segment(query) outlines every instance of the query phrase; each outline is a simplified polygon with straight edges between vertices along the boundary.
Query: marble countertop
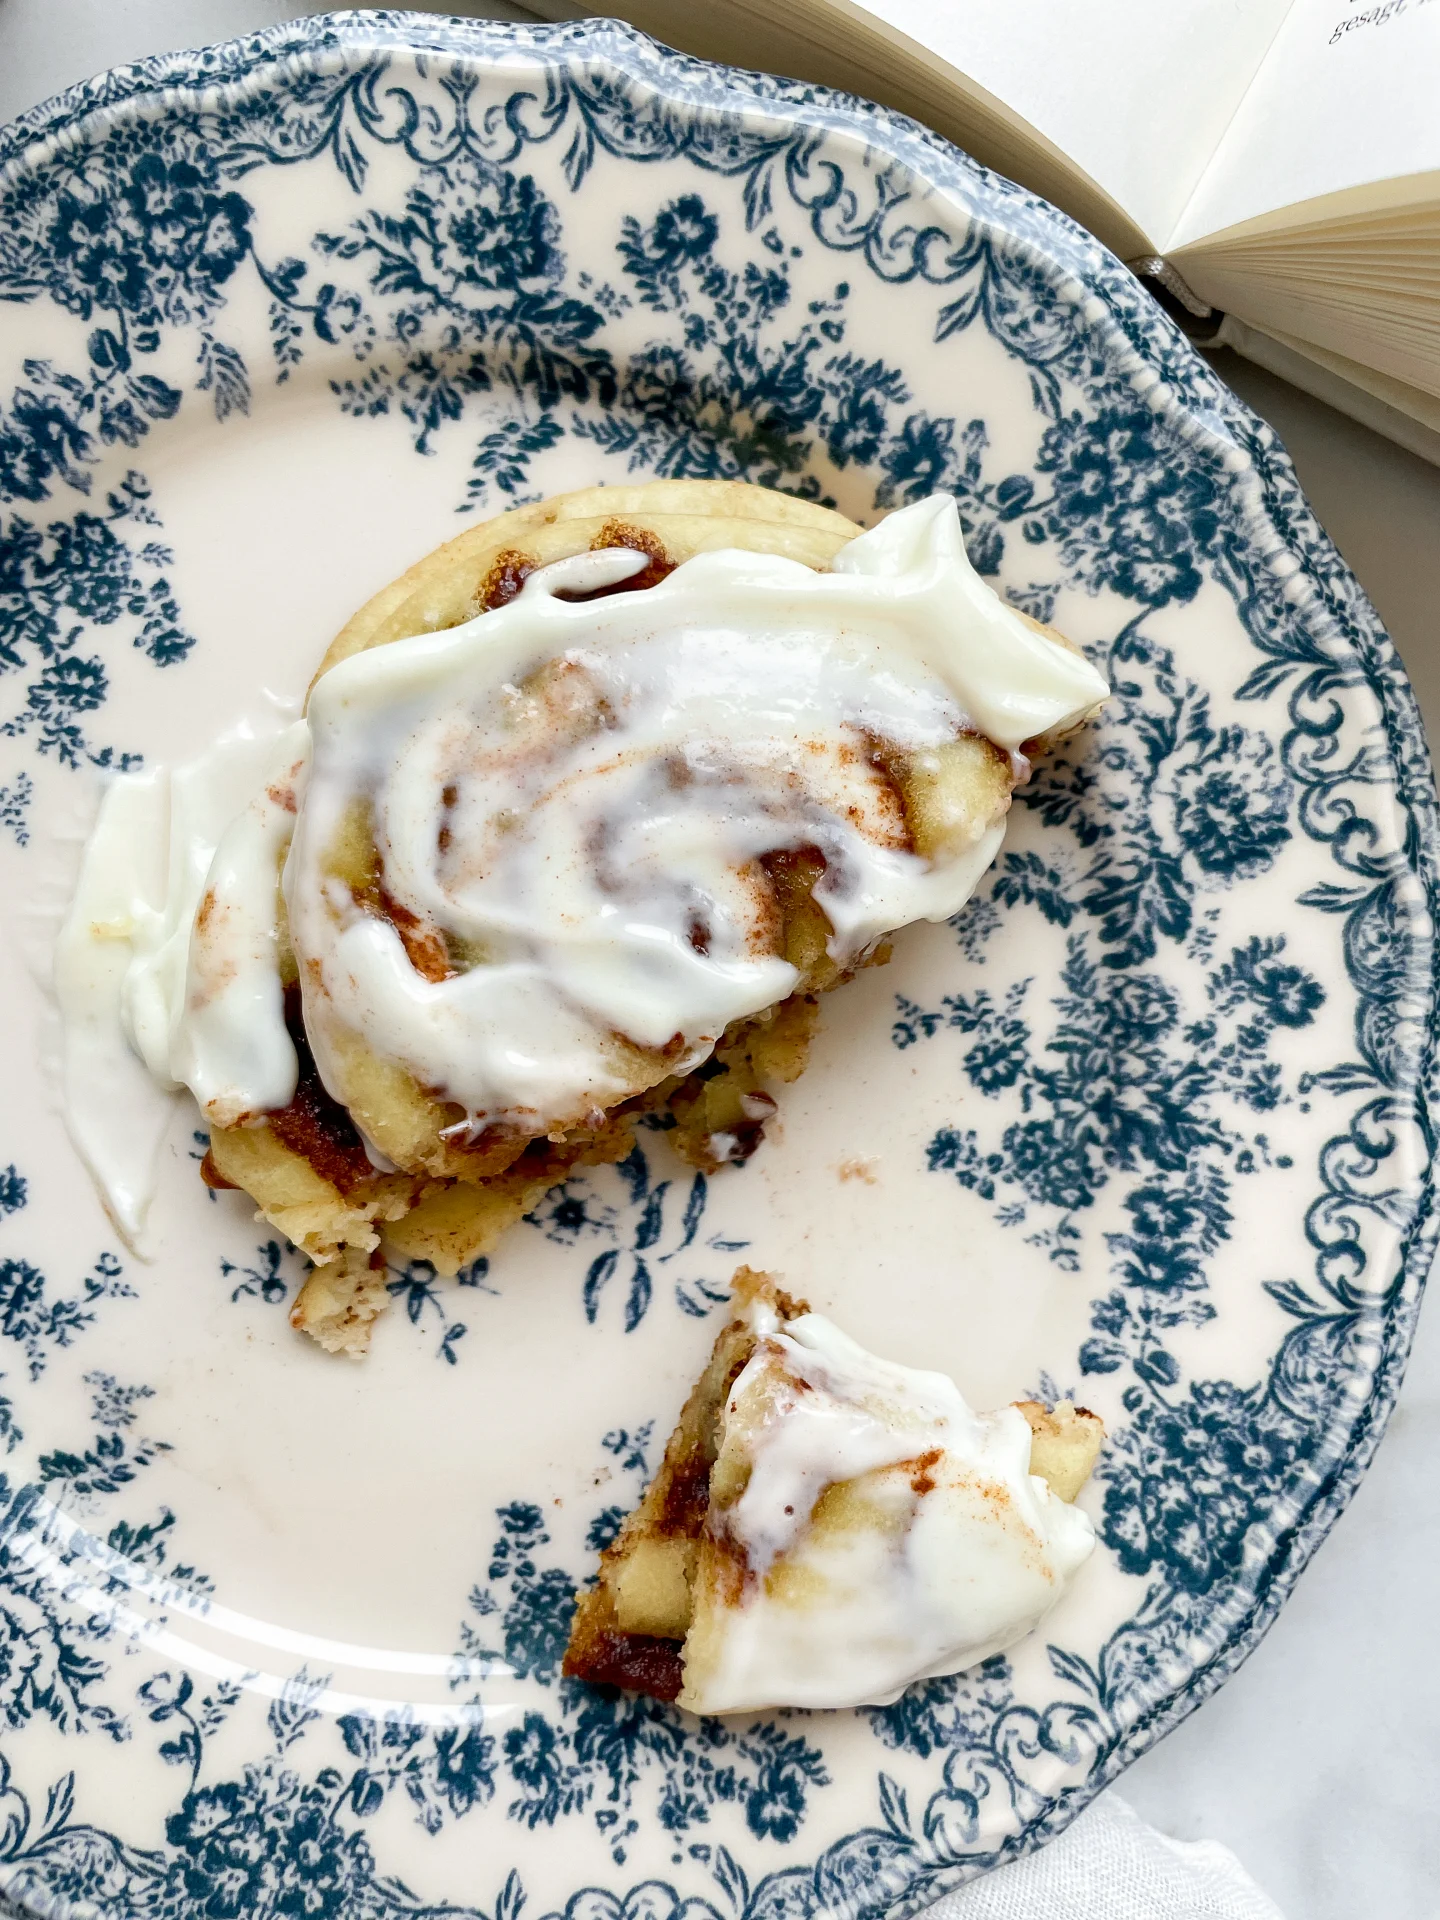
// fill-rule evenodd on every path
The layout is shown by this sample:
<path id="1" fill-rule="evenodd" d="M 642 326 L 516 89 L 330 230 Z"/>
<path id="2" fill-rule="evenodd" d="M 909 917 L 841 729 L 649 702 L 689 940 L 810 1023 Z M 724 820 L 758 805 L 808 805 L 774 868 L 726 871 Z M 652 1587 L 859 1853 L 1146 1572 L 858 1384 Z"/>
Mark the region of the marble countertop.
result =
<path id="1" fill-rule="evenodd" d="M 1223 1691 L 1131 1770 L 1121 1789 L 1148 1820 L 1180 1838 L 1216 1838 L 1229 1844 L 1290 1920 L 1431 1920 L 1440 1902 L 1440 1664 L 1430 1649 L 1435 1604 L 1423 1576 L 1440 1569 L 1440 1512 L 1434 1461 L 1440 1446 L 1440 1312 L 1422 1320 L 1401 1401 L 1374 1466 L 1262 1646 Z M 1323 524 L 1366 588 L 1400 649 L 1432 730 L 1440 724 L 1440 472 L 1228 353 L 1216 362 L 1225 378 L 1283 436 Z M 146 53 L 209 41 L 326 8 L 293 0 L 0 0 L 0 121 L 75 80 Z M 451 3 L 422 10 L 511 18 L 530 18 L 520 6 Z"/>

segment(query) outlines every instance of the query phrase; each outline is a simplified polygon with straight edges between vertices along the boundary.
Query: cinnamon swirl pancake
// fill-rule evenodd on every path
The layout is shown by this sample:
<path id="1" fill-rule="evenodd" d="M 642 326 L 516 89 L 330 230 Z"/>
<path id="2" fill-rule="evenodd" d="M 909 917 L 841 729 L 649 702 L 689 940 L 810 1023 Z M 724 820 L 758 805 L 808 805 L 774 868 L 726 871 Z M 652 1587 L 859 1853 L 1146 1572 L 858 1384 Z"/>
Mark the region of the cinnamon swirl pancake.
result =
<path id="1" fill-rule="evenodd" d="M 503 515 L 440 548 L 360 609 L 332 644 L 256 798 L 221 837 L 190 928 L 183 991 L 145 1057 L 196 1094 L 212 1131 L 203 1171 L 211 1185 L 238 1187 L 316 1264 L 292 1318 L 329 1349 L 359 1354 L 385 1298 L 385 1259 L 426 1259 L 445 1275 L 473 1260 L 574 1168 L 624 1157 L 646 1115 L 664 1126 L 681 1158 L 710 1172 L 754 1152 L 781 1085 L 803 1070 L 819 996 L 886 955 L 898 928 L 957 912 L 998 849 L 1012 790 L 1034 754 L 1093 713 L 1107 689 L 1080 654 L 1000 601 L 968 565 L 955 502 L 943 495 L 895 512 L 868 533 L 829 509 L 737 482 L 664 481 L 579 492 Z"/>

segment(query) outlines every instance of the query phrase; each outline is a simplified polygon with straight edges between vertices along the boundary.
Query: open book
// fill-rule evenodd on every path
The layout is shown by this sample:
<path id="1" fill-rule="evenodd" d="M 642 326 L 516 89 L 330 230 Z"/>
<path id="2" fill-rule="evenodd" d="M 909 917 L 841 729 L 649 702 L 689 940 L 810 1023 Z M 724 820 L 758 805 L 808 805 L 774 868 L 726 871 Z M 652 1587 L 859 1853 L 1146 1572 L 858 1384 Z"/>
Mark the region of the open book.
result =
<path id="1" fill-rule="evenodd" d="M 1159 279 L 1190 312 L 1224 314 L 1217 338 L 1431 459 L 1440 461 L 1440 0 L 617 0 L 596 6 L 568 0 L 528 0 L 548 18 L 615 13 L 667 43 L 704 56 L 838 86 L 902 109 L 1068 211 L 1139 271 Z"/>

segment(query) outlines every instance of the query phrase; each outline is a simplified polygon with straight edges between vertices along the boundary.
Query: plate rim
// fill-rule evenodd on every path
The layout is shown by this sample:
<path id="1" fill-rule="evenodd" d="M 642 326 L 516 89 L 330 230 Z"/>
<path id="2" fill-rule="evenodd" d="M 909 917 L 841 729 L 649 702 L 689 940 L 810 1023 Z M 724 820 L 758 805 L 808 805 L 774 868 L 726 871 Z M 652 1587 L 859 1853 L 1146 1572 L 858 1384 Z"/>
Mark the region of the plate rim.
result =
<path id="1" fill-rule="evenodd" d="M 603 17 L 536 25 L 392 9 L 323 12 L 198 47 L 146 55 L 70 85 L 0 126 L 0 182 L 36 163 L 46 147 L 85 143 L 91 127 L 139 111 L 162 115 L 172 99 L 192 98 L 212 87 L 259 89 L 367 52 L 449 56 L 488 66 L 515 52 L 591 58 L 660 93 L 678 109 L 702 107 L 805 120 L 885 152 L 931 187 L 960 198 L 978 184 L 1038 221 L 1048 244 L 1046 271 L 1053 276 L 1061 240 L 1084 250 L 1072 269 L 1106 312 L 1091 319 L 1151 381 L 1136 390 L 1186 439 L 1239 449 L 1257 480 L 1236 522 L 1267 563 L 1296 554 L 1317 623 L 1344 631 L 1378 707 L 1395 773 L 1394 798 L 1405 825 L 1405 863 L 1422 888 L 1432 931 L 1427 981 L 1429 1018 L 1406 1091 L 1419 1110 L 1440 1108 L 1440 943 L 1440 810 L 1423 720 L 1398 652 L 1373 607 L 1310 507 L 1280 438 L 1220 377 L 1117 257 L 1052 203 L 1009 181 L 904 113 L 832 88 L 710 62 L 677 51 L 619 20 Z M 1254 1651 L 1366 1473 L 1396 1404 L 1440 1231 L 1440 1152 L 1438 1147 L 1425 1167 L 1391 1275 L 1396 1298 L 1369 1395 L 1355 1417 L 1343 1452 L 1299 1521 L 1274 1543 L 1244 1613 L 1220 1646 L 1171 1693 L 1125 1727 L 1091 1775 L 1004 1842 L 981 1871 L 1019 1859 L 1056 1836 L 1129 1766 L 1207 1700 Z M 976 1875 L 969 1864 L 927 1867 L 918 1862 L 910 1888 L 882 1909 L 887 1920 L 906 1920 Z M 1338 578 L 1356 591 L 1342 619 L 1325 588 Z M 50 1895 L 43 1912 L 76 1917 L 85 1905 Z M 1033 234 L 1011 231 L 1017 248 L 1038 254 Z"/>

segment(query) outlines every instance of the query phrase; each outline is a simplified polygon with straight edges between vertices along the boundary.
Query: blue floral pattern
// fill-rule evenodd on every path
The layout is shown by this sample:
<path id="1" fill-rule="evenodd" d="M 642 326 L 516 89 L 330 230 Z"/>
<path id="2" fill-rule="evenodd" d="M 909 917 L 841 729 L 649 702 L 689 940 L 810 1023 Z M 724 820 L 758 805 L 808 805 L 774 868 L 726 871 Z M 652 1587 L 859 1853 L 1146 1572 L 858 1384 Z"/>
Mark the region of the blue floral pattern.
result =
<path id="1" fill-rule="evenodd" d="M 587 1324 L 594 1325 L 613 1298 L 622 1331 L 635 1332 L 650 1310 L 658 1281 L 682 1314 L 702 1319 L 729 1298 L 729 1277 L 749 1241 L 703 1230 L 711 1182 L 701 1173 L 657 1178 L 644 1147 L 637 1145 L 616 1167 L 571 1177 L 551 1190 L 525 1220 L 551 1244 L 567 1249 L 594 1248 L 581 1280 L 580 1301 Z M 454 1316 L 456 1288 L 494 1294 L 489 1261 L 481 1256 L 450 1280 L 439 1280 L 429 1261 L 417 1260 L 388 1268 L 387 1289 L 412 1326 L 439 1326 L 438 1359 L 455 1366 L 469 1325 Z M 276 1307 L 292 1300 L 308 1266 L 290 1243 L 272 1239 L 256 1246 L 252 1265 L 223 1255 L 218 1266 L 232 1303 L 255 1299 Z M 664 1132 L 662 1116 L 650 1130 Z M 3 1299 L 4 1269 L 0 1266 L 0 1295 Z"/>
<path id="2" fill-rule="evenodd" d="M 589 1812 L 616 1865 L 623 1865 L 639 1827 L 640 1785 L 658 1783 L 653 1815 L 665 1833 L 681 1837 L 705 1828 L 715 1805 L 735 1805 L 755 1838 L 790 1841 L 804 1822 L 810 1790 L 831 1783 L 820 1753 L 800 1732 L 778 1722 L 745 1727 L 711 1721 L 699 1741 L 691 1737 L 689 1717 L 662 1703 L 558 1679 L 579 1579 L 559 1566 L 538 1564 L 550 1539 L 540 1507 L 518 1501 L 501 1510 L 485 1582 L 470 1593 L 470 1618 L 461 1627 L 461 1657 L 466 1671 L 482 1674 L 498 1659 L 513 1672 L 556 1688 L 559 1713 L 530 1711 L 499 1742 L 501 1764 L 513 1790 L 507 1816 L 528 1827 L 553 1826 L 559 1817 Z M 616 1430 L 602 1444 L 627 1473 L 645 1475 L 650 1434 Z M 612 1537 L 625 1509 L 612 1506 L 596 1516 L 587 1535 L 587 1551 L 597 1554 Z"/>
<path id="3" fill-rule="evenodd" d="M 110 716 L 198 652 L 159 512 L 159 454 L 181 428 L 235 436 L 266 399 L 310 383 L 354 436 L 387 431 L 458 479 L 449 503 L 462 515 L 540 496 L 586 473 L 742 477 L 869 515 L 942 488 L 957 497 L 974 561 L 1018 606 L 1087 640 L 1115 687 L 1103 724 L 1036 774 L 988 884 L 953 925 L 955 968 L 934 991 L 896 994 L 892 1041 L 950 1103 L 920 1149 L 927 1190 L 1005 1235 L 1085 1310 L 1067 1373 L 1034 1389 L 1095 1398 L 1113 1432 L 1095 1488 L 1110 1615 L 1090 1642 L 1029 1647 L 861 1714 L 701 1722 L 559 1678 L 570 1598 L 653 1466 L 663 1420 L 595 1428 L 596 1471 L 578 1496 L 515 1486 L 476 1521 L 473 1588 L 455 1594 L 440 1700 L 404 1706 L 359 1692 L 317 1660 L 275 1671 L 175 1654 L 217 1623 L 221 1600 L 159 1487 L 178 1456 L 165 1396 L 106 1351 L 150 1285 L 104 1248 L 41 1271 L 21 1144 L 0 1186 L 0 1889 L 23 1909 L 207 1920 L 418 1915 L 482 1920 L 807 1920 L 829 1911 L 902 1914 L 1057 1831 L 1125 1762 L 1200 1701 L 1255 1642 L 1363 1470 L 1393 1399 L 1435 1234 L 1427 1116 L 1434 1102 L 1435 800 L 1422 733 L 1394 653 L 1305 507 L 1283 454 L 1088 235 L 899 117 L 791 83 L 700 68 L 610 23 L 525 31 L 378 12 L 319 20 L 109 75 L 0 131 L 0 294 L 43 339 L 0 370 L 0 854 L 24 864 L 79 768 L 135 765 Z M 515 1238 L 566 1276 L 549 1301 L 565 1337 L 652 1366 L 661 1340 L 714 1312 L 751 1234 L 741 1172 L 717 1186 L 676 1166 L 655 1129 L 625 1161 L 554 1189 Z M 512 1303 L 501 1260 L 442 1283 L 420 1262 L 388 1274 L 393 1316 L 436 1382 L 494 1386 L 493 1330 Z M 208 1285 L 223 1322 L 269 1331 L 300 1278 L 295 1254 L 237 1221 L 220 1197 Z M 1233 1378 L 1213 1355 L 1252 1194 L 1291 1210 L 1254 1302 L 1253 1370 Z M 140 1811 L 122 1834 L 92 1810 L 94 1756 L 122 1747 Z"/>

